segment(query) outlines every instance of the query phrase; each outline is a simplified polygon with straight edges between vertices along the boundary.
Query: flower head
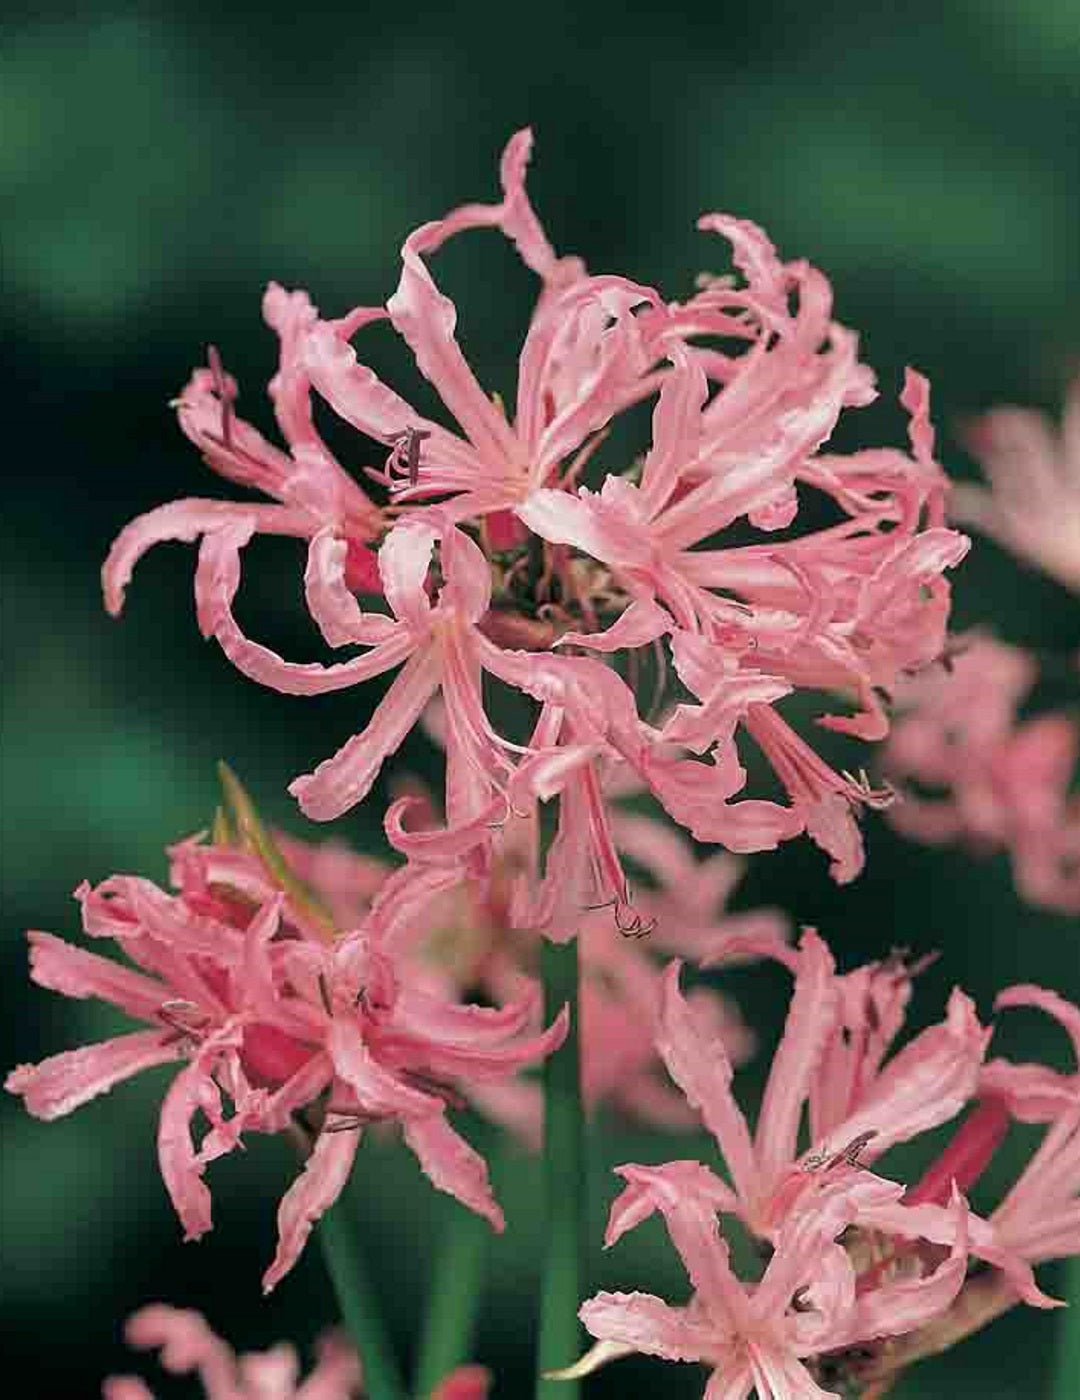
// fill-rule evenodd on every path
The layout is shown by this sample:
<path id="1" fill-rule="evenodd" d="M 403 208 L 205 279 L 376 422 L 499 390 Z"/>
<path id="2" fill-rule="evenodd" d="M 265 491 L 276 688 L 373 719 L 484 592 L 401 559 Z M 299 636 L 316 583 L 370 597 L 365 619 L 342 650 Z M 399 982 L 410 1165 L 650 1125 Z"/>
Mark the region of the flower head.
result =
<path id="1" fill-rule="evenodd" d="M 552 859 L 553 882 L 580 906 L 619 898 L 621 883 L 596 795 L 615 771 L 631 772 L 693 836 L 741 851 L 766 849 L 804 830 L 829 852 L 837 880 L 852 879 L 863 862 L 853 811 L 883 798 L 829 766 L 777 714 L 776 703 L 797 690 L 834 691 L 845 703 L 819 722 L 863 739 L 881 739 L 889 726 L 881 701 L 902 669 L 928 663 L 942 648 L 949 596 L 943 572 L 962 558 L 968 541 L 943 525 L 944 476 L 934 461 L 926 382 L 912 372 L 905 385 L 911 453 L 879 448 L 846 456 L 822 451 L 844 410 L 870 402 L 875 390 L 852 333 L 833 319 L 829 281 L 806 262 L 783 262 L 760 228 L 725 215 L 705 215 L 699 227 L 728 241 L 740 278 L 709 278 L 687 302 L 668 302 L 653 288 L 556 256 L 525 193 L 532 134 L 518 131 L 503 153 L 499 202 L 464 205 L 414 231 L 402 244 L 400 281 L 384 307 L 360 307 L 338 320 L 321 320 L 303 293 L 269 289 L 265 313 L 281 337 L 281 365 L 270 389 L 290 454 L 279 453 L 234 416 L 235 389 L 214 358 L 181 398 L 181 424 L 220 473 L 275 496 L 275 506 L 184 502 L 142 518 L 121 534 L 105 566 L 106 602 L 116 612 L 134 560 L 156 539 L 202 537 L 195 587 L 200 626 L 248 677 L 285 692 L 315 696 L 402 667 L 367 728 L 291 787 L 308 816 L 330 820 L 360 800 L 438 690 L 447 702 L 446 842 L 481 870 L 507 807 L 560 797 L 560 829 Z M 481 385 L 456 340 L 457 309 L 436 284 L 431 261 L 449 239 L 480 228 L 500 230 L 541 282 L 522 345 L 513 412 Z M 264 529 L 309 539 L 306 602 L 329 647 L 359 646 L 360 654 L 331 665 L 289 662 L 243 635 L 233 612 L 245 544 Z M 349 339 L 376 321 L 390 322 L 456 425 L 448 428 L 418 412 L 357 358 Z M 386 469 L 369 471 L 389 499 L 378 507 L 342 471 L 313 428 L 311 389 L 353 428 L 388 451 Z M 654 398 L 652 440 L 639 463 L 598 474 L 594 454 L 616 415 Z M 503 736 L 481 698 L 482 682 L 522 693 L 533 702 L 534 728 L 524 744 Z M 787 803 L 743 797 L 747 777 L 736 746 L 741 731 L 761 747 L 787 792 Z M 659 702 L 673 670 L 687 697 L 660 722 L 634 683 L 648 665 Z M 783 537 L 810 494 L 829 498 L 839 523 Z M 365 612 L 355 593 L 383 595 Z M 751 542 L 723 538 L 736 525 Z"/>
<path id="2" fill-rule="evenodd" d="M 265 863 L 253 852 L 209 845 L 196 838 L 172 849 L 173 895 L 137 877 L 119 876 L 78 891 L 86 933 L 113 941 L 129 960 L 124 964 L 75 947 L 45 932 L 30 933 L 32 976 L 39 984 L 73 997 L 100 997 L 148 1027 L 13 1070 L 5 1084 L 40 1119 L 57 1119 L 148 1066 L 177 1060 L 183 1065 L 161 1104 L 157 1150 L 162 1176 L 189 1240 L 211 1228 L 211 1197 L 202 1177 L 209 1162 L 238 1146 L 245 1131 L 282 1132 L 299 1120 L 312 1143 L 304 1170 L 280 1203 L 278 1250 L 263 1283 L 271 1288 L 293 1265 L 318 1217 L 332 1204 L 345 1184 L 365 1125 L 395 1121 L 430 1179 L 501 1229 L 503 1216 L 489 1189 L 485 1163 L 448 1122 L 452 1080 L 486 1081 L 511 1075 L 550 1052 L 566 1034 L 565 1012 L 546 1032 L 534 1032 L 535 997 L 530 994 L 500 1009 L 458 1004 L 412 983 L 407 966 L 396 962 L 383 937 L 393 890 L 372 910 L 368 925 L 339 936 L 315 925 L 305 904 L 283 890 Z M 210 1125 L 200 1143 L 193 1136 L 200 1114 Z"/>

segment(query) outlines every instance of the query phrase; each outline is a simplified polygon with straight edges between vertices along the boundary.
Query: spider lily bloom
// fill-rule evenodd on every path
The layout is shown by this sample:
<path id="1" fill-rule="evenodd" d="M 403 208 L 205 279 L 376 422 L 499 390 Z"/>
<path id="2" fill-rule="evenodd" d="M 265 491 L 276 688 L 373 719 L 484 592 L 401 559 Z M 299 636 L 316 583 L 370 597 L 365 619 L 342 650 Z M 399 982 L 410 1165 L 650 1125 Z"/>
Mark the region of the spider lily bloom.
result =
<path id="1" fill-rule="evenodd" d="M 556 1376 L 580 1376 L 615 1358 L 637 1352 L 677 1361 L 698 1361 L 712 1371 L 704 1393 L 708 1400 L 743 1400 L 754 1391 L 762 1400 L 835 1396 L 835 1392 L 821 1389 L 816 1381 L 843 1370 L 838 1361 L 847 1352 L 886 1337 L 905 1334 L 944 1312 L 960 1290 L 967 1266 L 967 1207 L 958 1194 L 951 1205 L 952 1240 L 948 1255 L 936 1268 L 861 1279 L 839 1238 L 862 1211 L 895 1202 L 904 1188 L 854 1169 L 845 1179 L 822 1183 L 782 1225 L 761 1281 L 749 1287 L 736 1277 L 716 1215 L 724 1194 L 719 1182 L 699 1163 L 684 1160 L 657 1167 L 627 1166 L 617 1169 L 629 1185 L 612 1209 L 604 1244 L 611 1245 L 626 1231 L 659 1210 L 694 1288 L 689 1305 L 676 1308 L 647 1293 L 599 1293 L 582 1306 L 579 1317 L 599 1343 L 579 1364 Z M 633 1192 L 633 1206 L 625 1210 L 625 1197 Z"/>
<path id="2" fill-rule="evenodd" d="M 326 1334 L 316 1342 L 316 1365 L 302 1382 L 295 1347 L 283 1342 L 264 1352 L 238 1355 L 212 1331 L 200 1313 L 152 1303 L 128 1318 L 124 1335 L 130 1345 L 141 1350 L 160 1350 L 160 1367 L 172 1375 L 198 1375 L 206 1400 L 349 1400 L 363 1396 L 362 1367 L 354 1349 L 337 1334 Z M 436 1388 L 429 1400 L 486 1400 L 491 1375 L 478 1366 L 459 1367 Z M 152 1394 L 142 1381 L 133 1377 L 114 1377 L 103 1383 L 103 1400 L 153 1400 Z"/>
<path id="3" fill-rule="evenodd" d="M 133 967 L 72 946 L 46 933 L 31 931 L 32 976 L 39 984 L 73 997 L 100 997 L 150 1027 L 14 1069 L 5 1082 L 34 1116 L 59 1118 L 146 1067 L 175 1060 L 186 1062 L 163 1098 L 157 1150 L 163 1179 L 189 1240 L 211 1228 L 211 1197 L 203 1179 L 207 1163 L 239 1146 L 244 1131 L 283 1132 L 299 1113 L 320 1128 L 304 1170 L 280 1203 L 278 1252 L 263 1281 L 269 1289 L 290 1269 L 316 1221 L 345 1185 L 364 1124 L 386 1120 L 401 1123 L 406 1140 L 431 1180 L 502 1229 L 502 1213 L 489 1192 L 485 1163 L 446 1121 L 448 1079 L 509 1076 L 553 1050 L 566 1034 L 565 1013 L 543 1034 L 523 1034 L 535 1019 L 534 997 L 500 1009 L 458 1006 L 409 985 L 371 934 L 361 931 L 327 942 L 327 929 L 312 933 L 309 916 L 277 888 L 255 856 L 188 842 L 173 859 L 180 892 L 171 897 L 147 881 L 121 875 L 79 892 L 87 934 L 114 940 Z M 192 1139 L 198 1114 L 210 1124 L 200 1144 Z"/>
<path id="4" fill-rule="evenodd" d="M 980 1076 L 978 1104 L 925 1176 L 904 1198 L 918 1216 L 922 1202 L 942 1200 L 951 1177 L 975 1181 L 1000 1143 L 1011 1119 L 1047 1125 L 1041 1141 L 1014 1184 L 986 1219 L 999 1246 L 1029 1265 L 1080 1255 L 1080 1070 L 1065 1075 L 1041 1065 L 996 1059 L 987 1063 Z M 882 1385 L 881 1394 L 903 1369 L 919 1359 L 946 1350 L 1014 1307 L 1023 1297 L 1013 1276 L 996 1271 L 973 1273 L 947 1312 L 882 1353 L 865 1371 L 864 1382 Z M 1080 1009 L 1055 993 L 1037 986 L 1016 985 L 998 995 L 995 1010 L 1029 1006 L 1041 1009 L 1058 1020 L 1071 1038 L 1074 1061 L 1080 1066 Z"/>
<path id="5" fill-rule="evenodd" d="M 919 1034 L 888 1061 L 884 1057 L 901 1020 L 902 1001 L 888 985 L 890 973 L 837 975 L 828 947 L 811 929 L 804 932 L 798 949 L 736 941 L 734 950 L 775 956 L 795 972 L 795 984 L 783 1036 L 773 1058 L 756 1129 L 752 1135 L 730 1087 L 733 1069 L 720 1044 L 706 1040 L 694 1024 L 679 988 L 680 963 L 672 962 L 666 971 L 657 1048 L 672 1075 L 715 1138 L 732 1179 L 722 1207 L 740 1215 L 754 1233 L 771 1239 L 817 1167 L 852 1149 L 858 1160 L 872 1161 L 888 1147 L 950 1119 L 972 1098 L 989 1035 L 978 1022 L 970 999 L 954 990 L 946 1021 Z M 796 1146 L 806 1106 L 811 1108 L 812 1147 L 801 1155 Z M 892 1000 L 895 1005 L 878 1021 L 878 1009 Z"/>
<path id="6" fill-rule="evenodd" d="M 1075 591 L 1080 591 L 1080 378 L 1069 389 L 1059 435 L 1045 416 L 1037 412 L 1018 408 L 997 408 L 970 423 L 966 433 L 967 446 L 984 471 L 988 488 L 960 482 L 953 486 L 949 511 L 953 518 L 996 540 L 998 544 Z"/>
<path id="7" fill-rule="evenodd" d="M 978 851 L 1007 850 L 1019 893 L 1031 902 L 1067 912 L 1080 911 L 1080 801 L 1069 792 L 1080 747 L 1080 729 L 1066 713 L 1046 713 L 1020 721 L 1017 711 L 1037 677 L 1037 663 L 1028 653 L 976 632 L 958 639 L 955 654 L 946 667 L 926 670 L 906 680 L 897 693 L 900 715 L 883 755 L 883 768 L 904 796 L 889 813 L 894 826 L 908 836 L 936 845 L 961 839 Z"/>
<path id="8" fill-rule="evenodd" d="M 234 413 L 237 385 L 222 369 L 216 350 L 212 350 L 210 367 L 197 369 L 176 403 L 181 428 L 217 474 L 271 498 L 275 504 L 192 498 L 161 506 L 133 520 L 115 540 L 101 572 L 108 612 L 118 616 L 134 566 L 151 546 L 171 539 L 189 542 L 231 526 L 250 532 L 313 540 L 326 537 L 340 542 L 352 586 L 369 590 L 375 580 L 373 558 L 367 546 L 383 528 L 382 512 L 334 458 L 314 427 L 308 378 L 300 355 L 308 329 L 317 321 L 317 313 L 304 291 L 289 292 L 272 282 L 263 298 L 263 315 L 280 339 L 280 366 L 269 387 L 279 427 L 289 447 L 287 452 L 266 441 L 259 432 Z"/>

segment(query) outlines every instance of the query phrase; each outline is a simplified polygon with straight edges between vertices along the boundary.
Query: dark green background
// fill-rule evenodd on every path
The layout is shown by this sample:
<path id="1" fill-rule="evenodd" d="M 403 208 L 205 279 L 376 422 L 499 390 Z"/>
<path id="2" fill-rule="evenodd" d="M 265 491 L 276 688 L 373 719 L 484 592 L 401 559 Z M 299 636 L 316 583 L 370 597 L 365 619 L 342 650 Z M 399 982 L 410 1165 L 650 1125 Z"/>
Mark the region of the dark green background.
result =
<path id="1" fill-rule="evenodd" d="M 215 801 L 212 760 L 227 755 L 274 817 L 301 829 L 283 788 L 362 723 L 371 694 L 296 701 L 256 689 L 199 640 L 191 613 L 191 551 L 163 548 L 139 568 L 125 620 L 113 624 L 100 609 L 96 570 L 113 534 L 132 514 L 171 497 L 217 490 L 165 405 L 213 339 L 242 383 L 242 411 L 264 423 L 261 388 L 273 367 L 273 341 L 258 319 L 266 279 L 306 286 L 328 314 L 390 294 L 403 235 L 460 201 L 494 197 L 496 155 L 512 129 L 531 121 L 538 137 L 531 191 L 558 248 L 682 295 L 699 267 L 722 271 L 721 250 L 692 231 L 697 213 L 718 208 L 763 222 L 786 256 L 811 258 L 834 279 L 840 318 L 861 330 L 889 400 L 908 361 L 932 376 L 939 424 L 1002 399 L 1054 406 L 1079 347 L 1080 10 L 1074 0 L 957 0 L 906 9 L 863 3 L 704 5 L 654 11 L 556 2 L 533 6 L 267 6 L 215 15 L 181 4 L 9 13 L 0 60 L 0 175 L 5 213 L 4 808 L 3 1067 L 106 1034 L 116 1023 L 104 1012 L 29 989 L 21 931 L 30 924 L 75 936 L 74 885 L 120 870 L 162 875 L 164 843 L 205 824 Z M 263 1142 L 212 1171 L 218 1227 L 203 1245 L 183 1247 L 154 1165 L 154 1119 L 163 1081 L 146 1077 L 56 1125 L 39 1124 L 3 1102 L 4 1354 L 41 1395 L 95 1395 L 100 1375 L 122 1364 L 118 1320 L 150 1297 L 204 1308 L 222 1333 L 249 1348 L 289 1335 L 305 1343 L 333 1312 L 314 1251 L 265 1305 L 256 1282 L 270 1252 L 274 1201 L 292 1167 L 281 1144 Z M 802 843 L 756 861 L 740 899 L 781 902 L 799 922 L 818 922 L 847 964 L 903 944 L 945 951 L 920 984 L 922 1020 L 936 1018 L 953 980 L 971 989 L 985 1015 L 997 986 L 1032 979 L 1080 995 L 1076 926 L 1017 903 L 1005 862 L 911 848 L 870 819 L 868 873 L 846 893 L 830 886 L 820 856 Z M 402 1344 L 415 1335 L 418 1300 L 443 1207 L 407 1159 L 390 1149 L 372 1154 L 357 1192 Z M 481 236 L 441 257 L 439 277 L 459 302 L 462 338 L 487 385 L 508 389 L 527 309 L 528 285 L 495 240 Z M 479 1357 L 501 1367 L 500 1398 L 523 1393 L 536 1241 L 534 1165 L 515 1159 L 500 1169 L 511 1228 L 498 1246 Z M 1018 1311 L 959 1354 L 925 1367 L 898 1396 L 1043 1395 L 1056 1333 L 1052 1318 Z M 957 580 L 959 619 L 995 619 L 1007 637 L 1045 648 L 1080 642 L 1080 606 L 1061 591 L 979 542 Z M 250 629 L 299 657 L 316 655 L 300 603 L 299 557 L 289 545 L 253 549 L 241 612 Z M 685 1284 L 658 1232 L 645 1229 L 598 1265 L 597 1282 L 679 1295 Z M 699 1395 L 695 1368 L 626 1363 L 596 1381 L 596 1395 Z M 597 1150 L 596 1218 L 611 1197 L 610 1162 L 705 1152 L 691 1140 L 667 1144 L 612 1128 Z M 737 989 L 763 1024 L 777 1026 L 787 992 L 783 978 L 740 972 Z M 844 442 L 900 439 L 902 420 L 888 402 L 859 416 Z M 1062 1038 L 1018 1012 L 1012 1047 L 1060 1055 Z M 373 335 L 376 361 L 408 387 L 414 381 L 388 335 Z M 338 825 L 359 842 L 377 834 L 378 803 Z M 957 473 L 972 469 L 947 437 L 943 455 Z M 402 765 L 430 761 L 420 741 L 408 743 Z"/>

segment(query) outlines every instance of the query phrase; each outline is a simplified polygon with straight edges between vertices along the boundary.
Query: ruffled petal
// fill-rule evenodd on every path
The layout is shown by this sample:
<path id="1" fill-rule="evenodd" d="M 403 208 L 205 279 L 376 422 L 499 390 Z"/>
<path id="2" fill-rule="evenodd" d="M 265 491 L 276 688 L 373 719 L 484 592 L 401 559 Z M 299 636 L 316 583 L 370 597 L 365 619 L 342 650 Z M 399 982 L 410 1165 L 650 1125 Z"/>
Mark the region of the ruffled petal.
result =
<path id="1" fill-rule="evenodd" d="M 485 1218 L 499 1234 L 506 1228 L 503 1213 L 492 1195 L 485 1160 L 448 1123 L 443 1111 L 409 1119 L 402 1123 L 405 1141 L 417 1157 L 423 1170 L 436 1188 L 453 1196 L 468 1208 Z"/>
<path id="2" fill-rule="evenodd" d="M 747 1123 L 731 1091 L 733 1068 L 720 1038 L 705 1039 L 701 1027 L 679 989 L 680 961 L 671 961 L 665 971 L 657 1048 L 671 1077 L 682 1090 L 716 1140 L 740 1198 L 747 1200 L 757 1184 L 759 1172 Z"/>
<path id="3" fill-rule="evenodd" d="M 23 1096 L 26 1109 L 34 1116 L 48 1121 L 63 1116 L 142 1070 L 180 1058 L 180 1049 L 164 1029 L 136 1032 L 52 1056 L 36 1065 L 21 1065 L 11 1071 L 4 1082 L 6 1090 Z"/>
<path id="4" fill-rule="evenodd" d="M 413 653 L 382 699 L 367 727 L 311 773 L 297 778 L 288 787 L 305 814 L 315 820 L 333 820 L 363 799 L 372 786 L 385 759 L 395 752 L 416 723 L 440 683 L 440 661 L 437 651 L 431 646 Z"/>
<path id="5" fill-rule="evenodd" d="M 316 1222 L 339 1197 L 349 1178 L 361 1136 L 359 1127 L 343 1131 L 321 1132 L 301 1174 L 285 1193 L 278 1209 L 278 1244 L 275 1256 L 262 1281 L 264 1293 L 269 1293 L 293 1266 L 301 1253 Z"/>
<path id="6" fill-rule="evenodd" d="M 286 694 L 315 695 L 343 689 L 378 675 L 402 663 L 416 645 L 403 628 L 370 651 L 350 661 L 325 666 L 318 663 L 288 663 L 275 652 L 245 637 L 233 617 L 232 606 L 240 581 L 240 550 L 252 536 L 250 526 L 239 525 L 218 530 L 205 536 L 200 550 L 196 587 L 200 626 L 205 636 L 214 636 L 237 669 L 254 681 Z"/>

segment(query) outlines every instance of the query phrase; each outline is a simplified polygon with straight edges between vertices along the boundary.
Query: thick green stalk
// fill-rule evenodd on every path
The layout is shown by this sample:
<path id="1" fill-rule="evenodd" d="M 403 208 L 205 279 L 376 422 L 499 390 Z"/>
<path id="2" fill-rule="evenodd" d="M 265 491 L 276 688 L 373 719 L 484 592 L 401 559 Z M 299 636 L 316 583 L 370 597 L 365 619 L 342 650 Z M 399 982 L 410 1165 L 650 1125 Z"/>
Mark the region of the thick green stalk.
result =
<path id="1" fill-rule="evenodd" d="M 473 1333 L 482 1294 L 482 1281 L 490 1227 L 483 1218 L 454 1201 L 446 1201 L 449 1213 L 430 1283 L 427 1311 L 417 1367 L 415 1393 L 418 1400 L 426 1400 L 439 1383 L 454 1369 L 470 1359 Z"/>
<path id="2" fill-rule="evenodd" d="M 580 1086 L 578 991 L 578 939 L 559 946 L 545 941 L 541 956 L 546 1021 L 550 1022 L 566 1003 L 570 1009 L 570 1028 L 565 1042 L 544 1064 L 544 1187 L 546 1256 L 543 1269 L 539 1327 L 537 1400 L 573 1400 L 580 1392 L 580 1381 L 545 1381 L 542 1373 L 571 1365 L 581 1354 L 581 1329 L 577 1317 L 584 1281 L 582 1264 L 586 1207 L 583 1116 Z"/>
<path id="3" fill-rule="evenodd" d="M 346 1189 L 336 1204 L 322 1216 L 317 1227 L 325 1262 L 336 1296 L 341 1317 L 361 1357 L 367 1400 L 406 1400 L 406 1392 L 365 1263 L 356 1221 L 350 1206 Z"/>

